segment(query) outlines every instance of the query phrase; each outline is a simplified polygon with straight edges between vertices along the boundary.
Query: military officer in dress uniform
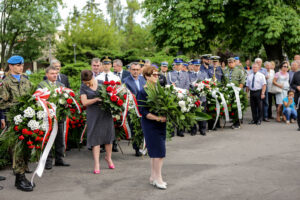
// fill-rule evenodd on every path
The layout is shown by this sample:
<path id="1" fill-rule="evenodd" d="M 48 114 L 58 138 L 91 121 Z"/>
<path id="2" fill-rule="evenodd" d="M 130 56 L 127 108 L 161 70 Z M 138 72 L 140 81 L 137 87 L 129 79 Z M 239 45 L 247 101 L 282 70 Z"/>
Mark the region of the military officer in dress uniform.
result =
<path id="1" fill-rule="evenodd" d="M 4 78 L 1 86 L 0 87 L 0 109 L 8 111 L 8 109 L 18 104 L 18 98 L 29 93 L 32 88 L 30 81 L 23 75 L 22 76 L 24 65 L 24 59 L 20 56 L 13 56 L 7 60 L 9 67 L 10 71 L 8 75 Z M 16 176 L 15 183 L 15 187 L 20 190 L 25 191 L 33 191 L 34 186 L 30 182 L 30 181 L 25 178 L 25 173 L 28 168 L 28 162 L 30 158 L 30 153 L 27 148 L 22 151 L 22 156 L 18 157 L 12 156 L 16 159 L 13 159 L 13 170 Z M 5 117 L 3 116 L 1 120 L 1 123 L 5 128 L 6 124 Z"/>
<path id="2" fill-rule="evenodd" d="M 212 79 L 215 81 L 221 82 L 223 79 L 223 71 L 220 65 L 219 61 L 220 57 L 218 56 L 212 56 L 211 59 L 213 63 L 213 70 Z"/>
<path id="3" fill-rule="evenodd" d="M 202 64 L 200 68 L 200 71 L 205 72 L 208 76 L 208 78 L 212 78 L 213 74 L 213 65 L 212 67 L 210 63 L 211 55 L 212 54 L 205 54 L 201 56 Z"/>
<path id="4" fill-rule="evenodd" d="M 234 58 L 229 58 L 228 61 L 228 67 L 223 71 L 224 73 L 224 78 L 226 83 L 234 83 L 236 86 L 241 88 L 242 90 L 245 82 L 245 77 L 246 79 L 244 72 L 239 68 L 234 65 L 236 65 L 235 60 Z M 231 127 L 232 129 L 236 129 L 240 128 L 240 122 L 238 121 L 234 121 L 232 126 Z"/>
<path id="5" fill-rule="evenodd" d="M 208 76 L 205 71 L 201 71 L 200 68 L 201 64 L 201 60 L 200 59 L 196 59 L 192 61 L 194 68 L 194 72 L 192 73 L 191 74 L 189 78 L 191 83 L 195 83 L 195 82 L 204 80 L 208 78 Z M 204 136 L 206 135 L 206 121 L 200 121 L 198 122 L 199 130 L 200 134 Z M 201 104 L 205 109 L 206 105 L 206 98 L 204 97 L 199 97 L 202 104 Z M 197 131 L 197 126 L 195 125 L 191 130 L 191 135 L 196 135 Z"/>
<path id="6" fill-rule="evenodd" d="M 189 85 L 190 85 L 188 74 L 187 72 L 183 72 L 182 69 L 183 60 L 179 58 L 175 58 L 177 59 L 174 59 L 174 70 L 168 73 L 167 79 L 167 83 L 170 84 L 171 84 L 179 88 L 185 89 L 189 89 Z"/>
<path id="7" fill-rule="evenodd" d="M 160 74 L 164 75 L 167 79 L 168 69 L 168 62 L 166 61 L 162 61 L 164 62 L 161 62 L 160 70 Z"/>

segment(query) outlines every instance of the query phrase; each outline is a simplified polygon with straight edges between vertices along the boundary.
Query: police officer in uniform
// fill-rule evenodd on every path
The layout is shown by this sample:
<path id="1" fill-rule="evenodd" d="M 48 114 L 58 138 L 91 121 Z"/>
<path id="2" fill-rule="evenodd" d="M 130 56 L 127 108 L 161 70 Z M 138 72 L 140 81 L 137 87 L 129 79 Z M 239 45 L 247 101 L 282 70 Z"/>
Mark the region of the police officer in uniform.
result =
<path id="1" fill-rule="evenodd" d="M 168 70 L 168 62 L 166 61 L 162 61 L 164 62 L 161 62 L 160 70 L 160 74 L 164 76 L 166 78 L 167 78 Z"/>
<path id="2" fill-rule="evenodd" d="M 190 76 L 190 82 L 193 83 L 207 79 L 208 77 L 207 73 L 205 71 L 201 71 L 200 69 L 201 61 L 200 59 L 197 59 L 192 62 L 194 67 L 194 71 Z M 198 122 L 199 130 L 200 134 L 204 136 L 206 135 L 206 121 L 200 121 Z M 197 126 L 195 125 L 191 130 L 191 136 L 196 135 L 197 131 Z M 204 97 L 200 97 L 200 101 L 202 102 L 202 105 L 205 109 L 206 107 L 206 98 Z M 205 113 L 205 110 L 204 111 Z"/>
<path id="3" fill-rule="evenodd" d="M 182 71 L 183 61 L 183 60 L 179 58 L 175 58 L 177 59 L 174 59 L 174 70 L 168 73 L 167 79 L 167 83 L 170 85 L 172 84 L 173 85 L 176 87 L 183 89 L 189 89 L 190 85 L 188 73 Z M 184 137 L 184 131 L 182 130 L 177 130 L 177 135 L 181 137 Z"/>
<path id="4" fill-rule="evenodd" d="M 9 108 L 14 106 L 18 104 L 18 98 L 28 93 L 32 88 L 30 81 L 26 77 L 22 75 L 24 66 L 24 59 L 20 56 L 12 56 L 7 62 L 9 65 L 10 72 L 4 79 L 0 88 L 0 109 L 8 111 Z M 26 179 L 25 174 L 26 169 L 28 169 L 28 162 L 30 158 L 30 153 L 26 148 L 22 152 L 23 155 L 20 157 L 16 157 L 13 161 L 13 169 L 16 176 L 15 183 L 15 187 L 20 190 L 25 191 L 33 191 L 33 187 L 30 182 L 30 181 Z M 6 125 L 5 120 L 1 119 L 2 125 Z"/>
<path id="5" fill-rule="evenodd" d="M 62 119 L 62 120 L 58 122 L 58 130 L 54 145 L 55 155 L 55 166 L 64 166 L 66 167 L 71 165 L 69 164 L 68 164 L 63 161 L 64 153 L 64 123 L 65 119 Z M 59 71 L 58 68 L 53 65 L 45 69 L 47 79 L 39 83 L 38 88 L 48 88 L 49 90 L 53 90 L 60 87 L 65 87 L 65 85 L 59 81 L 58 80 Z M 50 152 L 47 159 L 45 167 L 46 171 L 52 169 L 53 161 L 52 153 Z"/>
<path id="6" fill-rule="evenodd" d="M 208 78 L 212 78 L 213 74 L 213 66 L 210 65 L 210 62 L 211 54 L 205 54 L 201 56 L 202 64 L 200 68 L 200 71 L 205 72 L 208 76 Z"/>
<path id="7" fill-rule="evenodd" d="M 212 81 L 216 81 L 221 82 L 223 79 L 223 71 L 221 67 L 219 62 L 220 58 L 219 56 L 212 56 L 211 58 L 213 65 L 213 70 L 212 77 L 210 77 L 214 80 Z"/>
<path id="8" fill-rule="evenodd" d="M 245 82 L 245 78 L 246 78 L 244 73 L 240 68 L 236 67 L 235 59 L 233 58 L 229 58 L 228 61 L 228 67 L 223 71 L 224 73 L 224 79 L 226 83 L 234 83 L 236 86 L 241 88 L 242 90 Z M 240 124 L 239 120 L 237 121 L 233 121 L 233 125 L 231 127 L 232 129 L 236 129 L 240 128 Z"/>

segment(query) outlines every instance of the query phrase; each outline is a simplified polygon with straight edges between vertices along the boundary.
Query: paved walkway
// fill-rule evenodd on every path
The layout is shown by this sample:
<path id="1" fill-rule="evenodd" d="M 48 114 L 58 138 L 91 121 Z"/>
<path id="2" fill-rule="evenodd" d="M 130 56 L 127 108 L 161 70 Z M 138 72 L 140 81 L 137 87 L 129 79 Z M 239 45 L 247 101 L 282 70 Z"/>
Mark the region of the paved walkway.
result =
<path id="1" fill-rule="evenodd" d="M 109 170 L 102 156 L 101 161 L 101 175 L 92 175 L 93 163 L 91 152 L 85 149 L 80 151 L 73 149 L 69 152 L 65 160 L 73 166 L 66 168 L 55 167 L 50 171 L 45 171 L 43 178 L 35 178 L 36 186 L 34 192 L 28 193 L 19 191 L 14 188 L 14 177 L 10 170 L 0 171 L 1 175 L 7 176 L 7 180 L 0 183 L 4 188 L 0 193 L 0 200 L 46 200 L 50 199 L 69 200 L 122 200 L 154 200 L 158 199 L 171 200 L 248 200 L 300 200 L 300 132 L 296 131 L 296 124 L 287 125 L 283 123 L 269 122 L 259 126 L 246 124 L 250 121 L 249 112 L 245 119 L 245 123 L 241 130 L 232 130 L 228 128 L 215 132 L 211 132 L 205 137 L 199 135 L 191 136 L 187 134 L 184 138 L 175 137 L 172 141 L 167 143 L 167 155 L 163 169 L 163 175 L 168 184 L 168 190 L 162 191 L 154 188 L 148 183 L 149 171 L 149 157 L 137 158 L 133 156 L 133 151 L 125 141 L 121 144 L 125 154 L 113 153 L 113 159 L 116 166 L 116 170 Z"/>

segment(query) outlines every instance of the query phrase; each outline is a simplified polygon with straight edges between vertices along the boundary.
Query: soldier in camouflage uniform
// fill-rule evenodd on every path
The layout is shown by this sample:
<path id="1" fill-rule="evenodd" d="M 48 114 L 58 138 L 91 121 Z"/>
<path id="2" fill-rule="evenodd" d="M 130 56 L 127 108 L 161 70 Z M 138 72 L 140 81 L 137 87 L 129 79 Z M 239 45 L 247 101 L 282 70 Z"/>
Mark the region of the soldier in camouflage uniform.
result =
<path id="1" fill-rule="evenodd" d="M 7 112 L 10 107 L 14 106 L 18 103 L 17 98 L 27 93 L 31 90 L 32 86 L 30 82 L 26 77 L 22 75 L 24 66 L 24 59 L 20 56 L 12 56 L 8 61 L 10 72 L 3 80 L 2 84 L 0 87 L 0 109 Z M 29 151 L 27 149 L 22 152 L 23 155 L 14 159 L 13 165 L 13 169 L 16 176 L 15 184 L 16 188 L 25 191 L 32 191 L 33 187 L 29 181 L 25 178 L 25 172 L 27 168 L 27 164 L 30 157 Z M 2 126 L 6 126 L 5 117 L 6 116 L 2 116 L 1 122 Z"/>
<path id="2" fill-rule="evenodd" d="M 224 70 L 224 74 L 225 82 L 228 83 L 234 83 L 234 84 L 242 89 L 243 89 L 244 83 L 245 83 L 245 79 L 246 77 L 244 73 L 240 68 L 236 67 L 235 59 L 233 58 L 229 58 L 228 61 L 228 67 Z M 233 121 L 232 129 L 236 129 L 240 128 L 240 122 L 238 121 Z"/>

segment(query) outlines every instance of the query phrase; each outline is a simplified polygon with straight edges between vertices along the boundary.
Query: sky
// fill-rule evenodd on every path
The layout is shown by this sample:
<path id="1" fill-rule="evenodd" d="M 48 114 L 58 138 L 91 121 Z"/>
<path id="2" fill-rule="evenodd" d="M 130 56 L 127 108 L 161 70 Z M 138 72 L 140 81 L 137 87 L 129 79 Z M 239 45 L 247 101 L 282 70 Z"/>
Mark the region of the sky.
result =
<path id="1" fill-rule="evenodd" d="M 59 10 L 61 17 L 63 20 L 65 22 L 69 14 L 72 10 L 75 4 L 79 11 L 80 10 L 83 8 L 86 3 L 87 0 L 63 0 L 64 6 L 65 7 L 60 6 L 59 9 Z M 95 0 L 95 2 L 100 4 L 100 8 L 102 11 L 105 17 L 107 17 L 106 5 L 105 0 Z M 135 21 L 140 24 L 145 20 L 142 13 L 140 13 L 135 17 Z M 125 7 L 126 5 L 126 0 L 121 0 L 122 5 Z M 57 28 L 60 30 L 64 29 L 64 25 L 62 24 Z M 143 0 L 139 0 L 140 2 Z"/>

